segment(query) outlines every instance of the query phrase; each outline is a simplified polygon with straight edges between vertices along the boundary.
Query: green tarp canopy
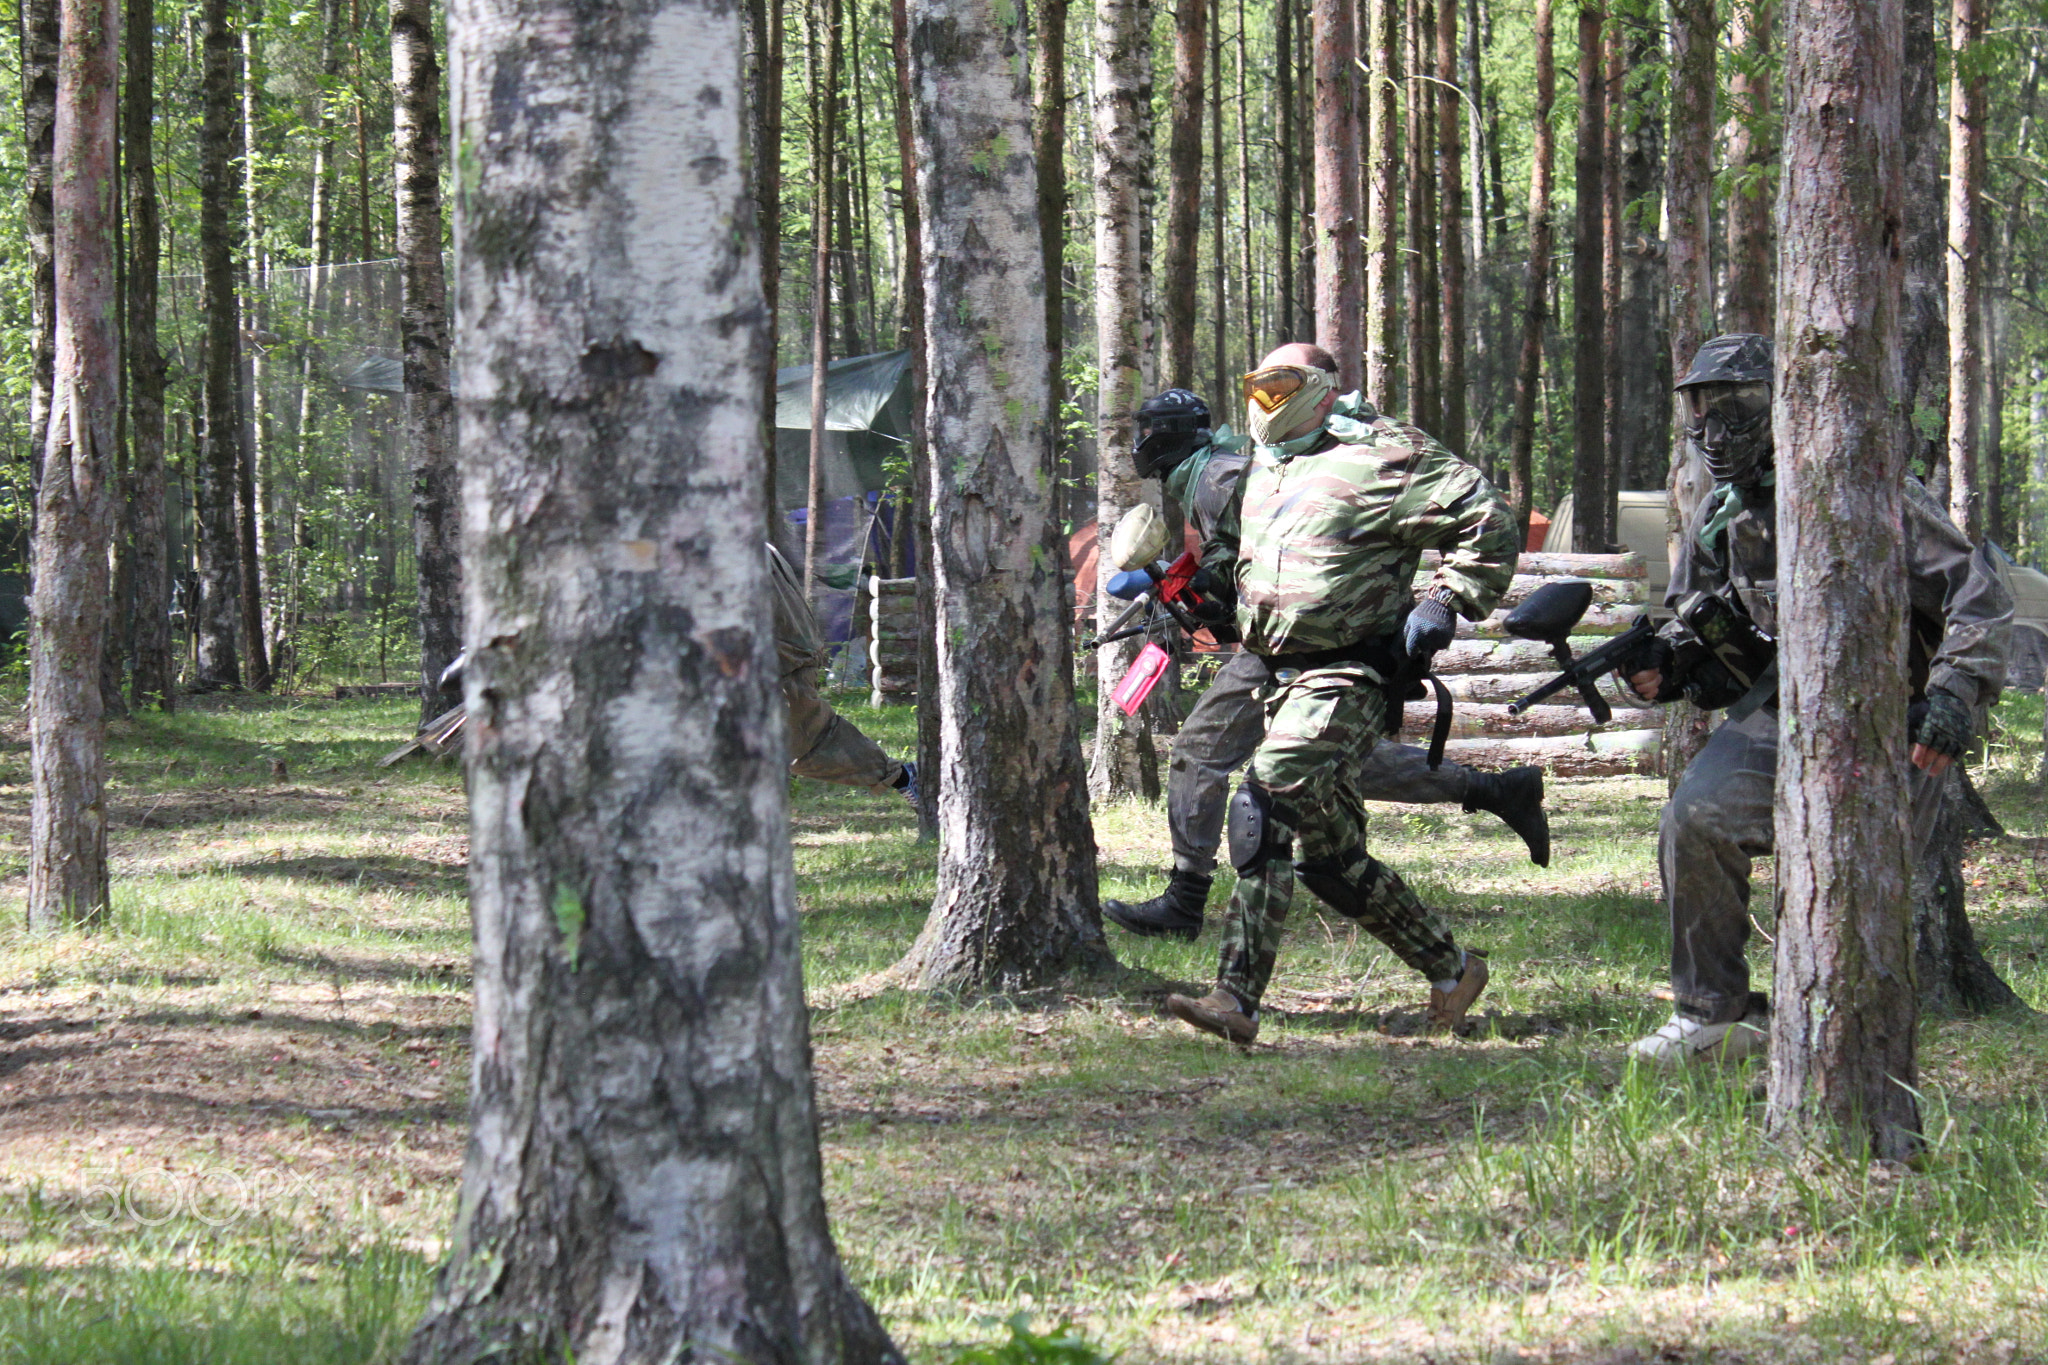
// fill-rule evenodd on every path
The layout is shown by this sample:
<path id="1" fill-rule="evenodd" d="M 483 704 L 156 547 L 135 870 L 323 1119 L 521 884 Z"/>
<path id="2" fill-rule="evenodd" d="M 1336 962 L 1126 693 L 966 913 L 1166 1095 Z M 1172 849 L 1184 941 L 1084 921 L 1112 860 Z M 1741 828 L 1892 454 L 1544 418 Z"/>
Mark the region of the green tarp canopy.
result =
<path id="1" fill-rule="evenodd" d="M 825 501 L 857 496 L 886 487 L 885 460 L 907 454 L 911 413 L 910 352 L 898 350 L 828 362 L 827 371 L 827 406 L 822 471 Z M 785 509 L 804 507 L 808 502 L 812 365 L 800 365 L 776 371 L 776 480 L 779 505 Z"/>

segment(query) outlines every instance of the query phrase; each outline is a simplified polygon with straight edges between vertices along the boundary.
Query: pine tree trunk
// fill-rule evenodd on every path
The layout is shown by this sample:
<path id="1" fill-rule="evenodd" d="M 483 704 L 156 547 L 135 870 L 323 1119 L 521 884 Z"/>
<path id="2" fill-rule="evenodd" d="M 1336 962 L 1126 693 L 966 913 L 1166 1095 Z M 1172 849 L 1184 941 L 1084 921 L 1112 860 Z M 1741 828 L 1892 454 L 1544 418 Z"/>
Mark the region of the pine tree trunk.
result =
<path id="1" fill-rule="evenodd" d="M 127 0 L 123 147 L 127 206 L 126 345 L 130 471 L 124 504 L 127 511 L 126 536 L 134 603 L 131 686 L 134 705 L 175 708 L 175 653 L 169 619 L 171 582 L 166 529 L 165 403 L 168 363 L 158 344 L 159 273 L 162 231 L 153 151 L 155 19 L 153 0 Z"/>
<path id="2" fill-rule="evenodd" d="M 1299 137 L 1295 120 L 1293 0 L 1277 0 L 1273 7 L 1275 29 L 1274 96 L 1272 118 L 1277 130 L 1277 175 L 1274 200 L 1278 334 L 1282 342 L 1298 341 L 1296 317 L 1294 207 L 1297 179 L 1295 152 Z"/>
<path id="3" fill-rule="evenodd" d="M 32 931 L 99 926 L 109 905 L 101 653 L 109 615 L 108 557 L 114 520 L 116 412 L 121 358 L 115 326 L 114 227 L 119 9 L 114 0 L 65 0 L 57 65 L 51 178 L 56 339 L 49 437 L 38 493 L 34 546 L 29 709 L 32 785 L 27 922 Z"/>
<path id="4" fill-rule="evenodd" d="M 252 691 L 268 691 L 274 683 L 268 657 L 264 593 L 266 583 L 263 491 L 267 482 L 268 414 L 264 346 L 252 343 L 243 349 L 244 421 L 237 482 L 237 519 L 242 591 L 240 605 L 243 648 Z M 261 301 L 267 279 L 253 166 L 262 149 L 257 144 L 259 75 L 254 30 L 261 17 L 260 0 L 247 0 L 241 28 L 239 159 L 244 209 L 245 295 L 242 313 L 247 332 L 262 332 L 265 321 Z"/>
<path id="5" fill-rule="evenodd" d="M 1314 61 L 1314 211 L 1316 339 L 1338 362 L 1339 392 L 1359 387 L 1363 376 L 1363 286 L 1356 167 L 1359 159 L 1356 45 L 1351 0 L 1310 0 Z"/>
<path id="6" fill-rule="evenodd" d="M 1174 75 L 1169 116 L 1168 187 L 1164 253 L 1159 282 L 1161 301 L 1161 357 L 1158 377 L 1161 387 L 1192 387 L 1197 383 L 1195 355 L 1197 300 L 1197 264 L 1203 191 L 1202 130 L 1208 11 L 1208 0 L 1179 0 L 1175 7 Z M 1135 59 L 1126 52 L 1117 59 L 1128 64 L 1121 68 L 1097 58 L 1097 181 L 1101 183 L 1105 101 L 1135 101 Z M 1120 26 L 1134 27 L 1138 21 L 1128 5 L 1102 10 L 1103 19 L 1114 13 Z M 1135 109 L 1128 111 L 1129 127 L 1116 124 L 1116 135 L 1136 141 Z M 1128 151 L 1113 152 L 1122 174 Z M 1098 43 L 1111 36 L 1098 19 Z M 1097 240 L 1106 235 L 1098 207 Z M 1118 42 L 1129 42 L 1120 27 L 1114 30 Z M 1127 194 L 1121 185 L 1112 191 L 1120 201 Z M 1098 301 L 1107 289 L 1098 278 Z M 1129 231 L 1137 229 L 1135 204 Z M 1115 86 L 1104 85 L 1102 75 L 1107 72 Z"/>
<path id="7" fill-rule="evenodd" d="M 1947 217 L 1946 188 L 1947 122 L 1943 114 L 1938 71 L 1940 58 L 1935 33 L 1935 0 L 1904 0 L 1905 50 L 1902 121 L 1904 142 L 1907 210 L 1903 231 L 1906 271 L 1905 309 L 1902 323 L 1901 356 L 1905 400 L 1913 414 L 1915 430 L 1933 433 L 1914 444 L 1932 490 L 1938 477 L 1945 481 L 1948 462 L 1945 433 L 1948 413 L 1946 289 Z"/>
<path id="8" fill-rule="evenodd" d="M 1368 399 L 1390 410 L 1396 399 L 1401 363 L 1401 291 L 1399 154 L 1401 11 L 1399 0 L 1369 0 L 1367 41 L 1370 72 L 1365 101 L 1369 131 L 1365 253 L 1366 351 L 1364 382 Z"/>
<path id="9" fill-rule="evenodd" d="M 200 147 L 200 248 L 205 312 L 205 413 L 202 468 L 198 471 L 195 525 L 199 573 L 197 689 L 204 691 L 240 687 L 242 676 L 237 641 L 242 590 L 236 496 L 242 467 L 241 334 L 235 263 L 241 245 L 236 209 L 241 203 L 240 162 L 235 154 L 238 42 L 230 21 L 228 0 L 204 0 L 203 15 L 202 121 Z"/>
<path id="10" fill-rule="evenodd" d="M 1214 250 L 1211 258 L 1212 392 L 1222 394 L 1230 388 L 1225 365 L 1226 336 L 1232 300 L 1226 281 L 1228 202 L 1228 182 L 1224 172 L 1222 17 L 1221 0 L 1211 0 L 1209 28 L 1212 86 L 1210 102 L 1210 169 L 1213 239 Z"/>
<path id="11" fill-rule="evenodd" d="M 1066 238 L 1067 181 L 1065 160 L 1066 126 L 1066 36 L 1069 0 L 1039 0 L 1033 70 L 1033 140 L 1042 263 L 1047 283 L 1044 299 L 1051 412 L 1062 412 L 1066 398 L 1062 367 L 1065 337 L 1064 257 Z M 1063 520 L 1063 493 L 1056 483 L 1054 489 L 1054 519 Z M 1056 461 L 1065 442 L 1062 425 L 1056 421 L 1054 435 Z"/>
<path id="12" fill-rule="evenodd" d="M 1603 552 L 1612 541 L 1612 491 L 1606 484 L 1603 262 L 1605 87 L 1602 38 L 1606 19 L 1604 10 L 1590 2 L 1581 6 L 1578 18 L 1578 115 L 1575 157 L 1575 234 L 1573 247 L 1574 451 L 1575 546 L 1583 552 Z"/>
<path id="13" fill-rule="evenodd" d="M 1050 457 L 1039 259 L 1021 14 L 955 0 L 916 0 L 909 13 L 920 215 L 926 232 L 925 292 L 930 361 L 929 438 L 948 457 L 933 462 L 933 567 L 937 577 L 942 739 L 939 861 L 934 911 L 901 967 L 908 981 L 928 989 L 1021 989 L 1109 959 L 1095 904 L 1095 850 L 1074 708 L 1069 587 L 1061 570 L 1061 529 L 1050 515 Z"/>
<path id="14" fill-rule="evenodd" d="M 769 363 L 751 216 L 739 8 L 677 0 L 634 11 L 567 6 L 548 0 L 466 0 L 451 14 L 457 141 L 476 160 L 457 212 L 463 310 L 457 322 L 471 659 L 467 675 L 476 997 L 473 1126 L 451 1255 L 405 1357 L 421 1364 L 570 1357 L 586 1365 L 700 1359 L 892 1362 L 902 1359 L 847 1279 L 826 1226 L 786 824 L 786 758 L 761 540 L 760 388 L 733 380 Z"/>
<path id="15" fill-rule="evenodd" d="M 61 21 L 59 0 L 20 0 L 22 108 L 25 161 L 22 188 L 27 251 L 30 265 L 31 356 L 28 459 L 31 472 L 32 501 L 48 442 L 55 348 L 55 280 L 52 185 L 51 181 Z"/>
<path id="16" fill-rule="evenodd" d="M 827 423 L 831 322 L 833 189 L 837 131 L 837 91 L 841 61 L 841 0 L 820 0 L 813 34 L 812 91 L 812 323 L 809 457 L 803 563 L 803 590 L 806 601 L 817 601 L 817 563 L 824 510 L 823 473 L 828 434 Z"/>
<path id="17" fill-rule="evenodd" d="M 1128 604 L 1108 594 L 1109 567 L 1105 555 L 1118 521 L 1141 502 L 1160 510 L 1155 485 L 1138 477 L 1132 454 L 1133 416 L 1140 402 L 1140 247 L 1137 184 L 1139 38 L 1144 9 L 1136 0 L 1097 0 L 1095 43 L 1094 171 L 1097 350 L 1097 628 L 1103 632 Z M 1164 377 L 1169 386 L 1193 385 L 1195 260 L 1198 197 L 1183 187 L 1201 177 L 1199 119 L 1191 127 L 1193 164 L 1180 164 L 1184 96 L 1200 111 L 1201 31 L 1207 0 L 1189 0 L 1196 13 L 1191 94 L 1179 63 L 1189 45 L 1183 29 L 1177 60 L 1171 206 L 1190 210 L 1189 222 L 1169 224 L 1169 266 L 1165 286 L 1167 348 Z M 1136 637 L 1099 648 L 1096 741 L 1087 782 L 1095 800 L 1136 794 L 1155 801 L 1159 795 L 1158 758 L 1152 728 L 1144 714 L 1128 718 L 1114 700 L 1114 688 L 1146 642 Z"/>
<path id="18" fill-rule="evenodd" d="M 1772 221 L 1774 176 L 1779 151 L 1774 140 L 1769 73 L 1775 0 L 1734 0 L 1729 39 L 1730 50 L 1740 55 L 1729 76 L 1731 110 L 1727 155 L 1730 166 L 1738 171 L 1738 189 L 1730 195 L 1727 213 L 1728 290 L 1723 315 L 1729 331 L 1771 334 L 1775 312 L 1772 288 L 1776 254 Z"/>
<path id="19" fill-rule="evenodd" d="M 775 414 L 781 261 L 782 100 L 784 47 L 782 0 L 748 0 L 748 56 L 747 73 L 757 230 L 759 234 L 763 301 L 770 354 L 762 373 L 764 427 L 760 437 L 766 537 L 773 542 L 785 529 L 778 491 Z"/>
<path id="20" fill-rule="evenodd" d="M 1406 339 L 1410 421 L 1433 433 L 1441 426 L 1441 394 L 1436 381 L 1441 325 L 1437 239 L 1434 94 L 1426 79 L 1411 79 L 1407 123 L 1409 139 L 1406 151 L 1408 203 L 1407 320 Z M 1409 7 L 1406 41 L 1407 69 L 1417 78 L 1433 73 L 1434 0 L 1420 0 Z"/>
<path id="21" fill-rule="evenodd" d="M 1665 183 L 1662 111 L 1654 102 L 1659 92 L 1652 86 L 1637 89 L 1629 116 L 1620 119 L 1620 159 L 1616 165 L 1620 202 L 1629 208 L 1617 246 L 1622 272 L 1619 316 L 1615 327 L 1618 382 L 1611 402 L 1616 414 L 1612 439 L 1622 473 L 1617 488 L 1644 489 L 1662 487 L 1668 475 L 1673 411 L 1672 376 L 1666 339 L 1668 290 L 1665 252 L 1654 221 L 1635 218 L 1639 205 L 1656 204 Z M 1637 70 L 1661 59 L 1661 33 L 1633 23 L 1627 27 L 1626 67 Z"/>
<path id="22" fill-rule="evenodd" d="M 1435 89 L 1440 203 L 1439 250 L 1442 310 L 1439 344 L 1440 425 L 1431 433 L 1460 455 L 1467 452 L 1466 384 L 1465 359 L 1467 347 L 1464 224 L 1464 175 L 1461 149 L 1463 106 L 1458 87 L 1458 0 L 1438 0 L 1435 73 L 1443 84 Z"/>
<path id="23" fill-rule="evenodd" d="M 1907 605 L 1900 538 L 1904 446 L 1897 438 L 1895 352 L 1904 272 L 1896 247 L 1901 216 L 1899 0 L 1791 0 L 1787 14 L 1785 135 L 1778 296 L 1779 383 L 1774 415 L 1778 476 L 1782 726 L 1777 775 L 1777 866 L 1783 906 L 1778 919 L 1768 1124 L 1778 1136 L 1840 1141 L 1884 1159 L 1904 1159 L 1919 1146 L 1914 1040 L 1913 941 L 1906 839 L 1908 791 L 1897 738 L 1905 728 L 1906 683 L 1899 666 Z"/>
<path id="24" fill-rule="evenodd" d="M 402 288 L 402 342 L 404 351 L 406 443 L 411 456 L 413 533 L 417 576 L 422 724 L 446 708 L 437 683 L 461 649 L 462 626 L 459 489 L 453 445 L 453 404 L 449 389 L 448 318 L 442 255 L 440 73 L 430 0 L 391 0 L 389 11 L 395 93 L 394 172 L 398 187 L 396 229 Z"/>
<path id="25" fill-rule="evenodd" d="M 1672 373 L 1682 375 L 1700 346 L 1714 334 L 1713 298 L 1709 276 L 1711 219 L 1713 111 L 1716 82 L 1715 0 L 1673 0 L 1672 53 L 1666 175 L 1666 246 L 1670 288 L 1668 320 Z M 1668 537 L 1683 535 L 1712 481 L 1679 422 L 1674 421 L 1668 481 Z M 1661 754 L 1667 781 L 1673 787 L 1705 741 L 1709 728 L 1707 715 L 1684 701 L 1666 708 Z"/>
<path id="26" fill-rule="evenodd" d="M 1982 214 L 1980 203 L 1985 152 L 1985 83 L 1982 52 L 1985 0 L 1952 0 L 1949 34 L 1951 52 L 1948 229 L 1946 261 L 1948 340 L 1948 433 L 1949 504 L 1951 519 L 1973 541 L 1981 534 L 1985 515 L 1978 463 L 1982 430 L 1982 353 L 1980 349 Z"/>
<path id="27" fill-rule="evenodd" d="M 928 348 L 923 280 L 923 235 L 920 203 L 916 190 L 917 167 L 909 70 L 909 32 L 906 0 L 891 0 L 892 41 L 896 76 L 896 126 L 902 181 L 905 251 L 908 262 L 903 303 L 913 379 L 909 453 L 912 479 L 911 516 L 916 557 L 916 595 L 919 626 L 917 700 L 918 823 L 920 841 L 936 840 L 938 830 L 937 811 L 942 773 L 939 675 L 938 670 L 936 576 L 933 567 L 931 458 L 928 436 Z"/>
<path id="28" fill-rule="evenodd" d="M 1528 215 L 1528 250 L 1513 417 L 1509 488 L 1518 524 L 1526 533 L 1533 505 L 1533 454 L 1544 328 L 1548 312 L 1550 259 L 1552 248 L 1551 201 L 1555 138 L 1551 123 L 1555 92 L 1552 0 L 1536 0 L 1533 24 L 1535 101 L 1533 115 L 1534 141 Z"/>
<path id="29" fill-rule="evenodd" d="M 1620 345 L 1623 276 L 1621 231 L 1623 203 L 1622 191 L 1621 130 L 1624 121 L 1623 92 L 1622 22 L 1619 15 L 1607 27 L 1603 41 L 1603 103 L 1607 112 L 1602 150 L 1601 259 L 1603 391 L 1602 446 L 1605 456 L 1604 484 L 1612 497 L 1621 487 L 1621 452 L 1618 444 L 1623 360 Z"/>

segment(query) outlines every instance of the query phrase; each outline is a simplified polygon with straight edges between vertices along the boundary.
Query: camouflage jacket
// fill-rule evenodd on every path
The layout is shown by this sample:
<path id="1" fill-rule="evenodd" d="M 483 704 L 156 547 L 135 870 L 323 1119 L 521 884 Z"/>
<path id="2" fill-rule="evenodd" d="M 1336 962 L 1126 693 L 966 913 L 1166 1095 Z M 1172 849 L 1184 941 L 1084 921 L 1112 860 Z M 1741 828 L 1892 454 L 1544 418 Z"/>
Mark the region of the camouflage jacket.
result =
<path id="1" fill-rule="evenodd" d="M 1310 452 L 1291 456 L 1272 446 L 1256 445 L 1242 482 L 1237 617 L 1247 650 L 1266 655 L 1334 649 L 1393 632 L 1414 599 L 1413 581 L 1423 550 L 1440 549 L 1444 556 L 1430 587 L 1446 589 L 1460 613 L 1475 621 L 1489 612 L 1511 583 L 1518 556 L 1518 538 L 1509 506 L 1476 470 L 1415 426 L 1386 418 L 1351 393 L 1338 401 L 1323 441 Z"/>
<path id="2" fill-rule="evenodd" d="M 2003 566 L 1987 543 L 1973 547 L 1916 479 L 1905 483 L 1904 522 L 1910 608 L 1908 672 L 1913 695 L 1920 696 L 1928 686 L 1941 687 L 1975 708 L 1990 706 L 2004 686 L 2014 604 Z M 1727 524 L 1704 545 L 1701 539 L 1720 499 L 1710 495 L 1694 515 L 1674 561 L 1665 602 L 1672 607 L 1693 590 L 1706 590 L 1728 599 L 1766 633 L 1776 637 L 1778 590 L 1774 494 L 1768 487 L 1748 495 Z M 1687 629 L 1674 619 L 1658 632 L 1676 644 L 1688 639 Z"/>
<path id="3" fill-rule="evenodd" d="M 766 545 L 774 607 L 773 625 L 782 676 L 787 677 L 805 668 L 819 667 L 829 661 L 830 655 L 812 609 L 803 594 L 801 574 L 773 544 Z"/>

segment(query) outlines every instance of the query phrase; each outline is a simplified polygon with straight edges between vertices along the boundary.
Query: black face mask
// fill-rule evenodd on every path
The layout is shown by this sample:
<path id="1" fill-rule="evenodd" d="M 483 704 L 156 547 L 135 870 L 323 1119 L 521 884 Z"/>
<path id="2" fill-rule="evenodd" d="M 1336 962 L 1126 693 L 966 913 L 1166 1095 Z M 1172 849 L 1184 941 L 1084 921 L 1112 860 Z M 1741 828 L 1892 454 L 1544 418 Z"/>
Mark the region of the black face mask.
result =
<path id="1" fill-rule="evenodd" d="M 1745 395 L 1730 395 L 1711 404 L 1703 415 L 1688 423 L 1685 430 L 1702 456 L 1715 483 L 1753 488 L 1772 465 L 1774 441 L 1768 397 L 1756 398 Z"/>

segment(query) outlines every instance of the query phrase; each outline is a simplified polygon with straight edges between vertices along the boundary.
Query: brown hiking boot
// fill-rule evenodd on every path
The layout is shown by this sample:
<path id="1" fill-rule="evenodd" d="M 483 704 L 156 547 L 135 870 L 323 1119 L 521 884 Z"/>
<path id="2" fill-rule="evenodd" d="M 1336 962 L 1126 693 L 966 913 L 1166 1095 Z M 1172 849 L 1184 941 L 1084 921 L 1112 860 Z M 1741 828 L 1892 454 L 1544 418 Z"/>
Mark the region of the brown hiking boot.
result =
<path id="1" fill-rule="evenodd" d="M 1199 1000 L 1171 993 L 1165 1003 L 1167 1011 L 1175 1017 L 1196 1028 L 1216 1035 L 1236 1044 L 1250 1044 L 1256 1037 L 1258 1026 L 1257 1020 L 1245 1014 L 1239 1001 L 1231 992 L 1218 988 Z"/>
<path id="2" fill-rule="evenodd" d="M 1465 964 L 1459 979 L 1450 991 L 1444 992 L 1431 985 L 1427 1014 L 1430 1032 L 1452 1032 L 1464 1021 L 1467 1011 L 1485 989 L 1489 975 L 1486 953 L 1468 948 L 1465 952 Z"/>

